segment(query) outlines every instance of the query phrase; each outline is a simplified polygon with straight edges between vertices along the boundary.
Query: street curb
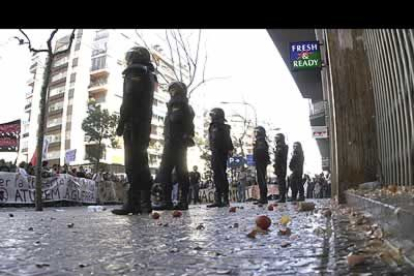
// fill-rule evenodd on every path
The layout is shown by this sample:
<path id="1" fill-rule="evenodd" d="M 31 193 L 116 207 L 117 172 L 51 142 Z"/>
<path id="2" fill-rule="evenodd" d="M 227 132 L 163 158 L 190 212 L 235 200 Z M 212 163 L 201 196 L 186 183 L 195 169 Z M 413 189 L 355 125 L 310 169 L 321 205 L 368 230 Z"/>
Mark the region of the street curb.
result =
<path id="1" fill-rule="evenodd" d="M 404 209 L 377 201 L 369 198 L 364 197 L 348 191 L 346 191 L 345 194 L 348 206 L 357 208 L 372 215 L 373 220 L 381 226 L 385 232 L 386 244 L 390 246 L 394 250 L 402 249 L 404 258 L 408 264 L 414 267 L 414 241 L 413 237 L 414 221 L 414 213 Z"/>

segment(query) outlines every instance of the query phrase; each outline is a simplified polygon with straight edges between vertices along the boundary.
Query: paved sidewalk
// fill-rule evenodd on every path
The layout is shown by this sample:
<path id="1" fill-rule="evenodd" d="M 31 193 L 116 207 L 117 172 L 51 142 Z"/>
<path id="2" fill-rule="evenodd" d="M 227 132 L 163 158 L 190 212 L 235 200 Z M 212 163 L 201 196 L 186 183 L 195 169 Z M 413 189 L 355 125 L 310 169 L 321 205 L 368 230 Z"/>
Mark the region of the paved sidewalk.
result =
<path id="1" fill-rule="evenodd" d="M 281 204 L 273 211 L 247 203 L 233 205 L 245 207 L 229 214 L 229 208 L 207 209 L 205 205 L 191 206 L 190 210 L 183 212 L 182 218 L 173 218 L 170 211 L 161 213 L 160 219 L 155 220 L 146 215 L 138 216 L 116 216 L 109 213 L 113 206 L 106 206 L 107 210 L 102 212 L 89 213 L 86 207 L 47 208 L 44 212 L 35 212 L 30 209 L 0 208 L 0 275 L 189 275 L 343 275 L 362 275 L 353 273 L 369 273 L 364 275 L 414 275 L 408 266 L 391 267 L 379 262 L 373 262 L 368 265 L 351 268 L 346 264 L 346 256 L 349 252 L 349 244 L 357 244 L 361 239 L 357 234 L 346 231 L 346 218 L 342 215 L 334 213 L 331 219 L 311 212 L 297 212 L 291 203 Z M 271 231 L 264 235 L 258 234 L 254 240 L 246 236 L 255 226 L 255 217 L 260 214 L 267 214 L 272 220 Z M 289 215 L 293 221 L 289 227 L 293 234 L 289 237 L 278 234 L 278 222 L 282 215 Z M 317 205 L 326 205 L 327 201 L 320 200 Z M 283 242 L 290 242 L 290 246 L 282 247 Z"/>

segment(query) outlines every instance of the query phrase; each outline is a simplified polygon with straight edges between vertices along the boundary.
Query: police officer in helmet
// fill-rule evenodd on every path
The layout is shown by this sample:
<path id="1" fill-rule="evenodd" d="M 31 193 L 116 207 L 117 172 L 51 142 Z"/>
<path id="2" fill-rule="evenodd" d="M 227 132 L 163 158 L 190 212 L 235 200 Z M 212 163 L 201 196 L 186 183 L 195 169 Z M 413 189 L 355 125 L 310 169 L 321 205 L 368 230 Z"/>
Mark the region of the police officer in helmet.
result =
<path id="1" fill-rule="evenodd" d="M 209 128 L 209 143 L 212 154 L 211 161 L 211 165 L 213 172 L 213 176 L 215 188 L 214 199 L 214 203 L 206 207 L 210 208 L 215 207 L 222 207 L 229 206 L 229 184 L 226 171 L 227 167 L 227 160 L 229 156 L 231 156 L 234 149 L 230 134 L 231 127 L 224 122 L 226 122 L 225 117 L 224 110 L 220 108 L 213 108 L 210 113 L 211 121 Z"/>
<path id="2" fill-rule="evenodd" d="M 195 145 L 193 138 L 194 136 L 194 127 L 193 120 L 195 116 L 193 109 L 188 103 L 187 92 L 187 86 L 181 82 L 174 82 L 169 85 L 168 91 L 172 97 L 167 105 L 167 114 L 164 125 L 164 138 L 165 142 L 160 169 L 156 179 L 156 183 L 160 183 L 163 187 L 164 194 L 162 197 L 164 202 L 155 209 L 162 210 L 169 210 L 173 209 L 184 210 L 188 210 L 189 178 L 187 164 L 187 148 Z M 171 199 L 172 186 L 171 179 L 171 175 L 174 168 L 175 168 L 180 191 L 179 202 L 177 206 L 173 206 Z"/>
<path id="3" fill-rule="evenodd" d="M 123 207 L 112 211 L 115 215 L 126 215 L 130 213 L 136 214 L 141 213 L 149 213 L 152 211 L 151 207 L 150 194 L 152 183 L 152 179 L 148 163 L 148 156 L 147 149 L 149 145 L 150 137 L 152 112 L 153 96 L 157 81 L 153 66 L 150 60 L 150 53 L 145 47 L 133 47 L 127 52 L 126 57 L 127 67 L 123 72 L 124 79 L 123 92 L 123 99 L 120 111 L 120 117 L 116 131 L 118 136 L 123 136 L 125 152 L 125 169 L 129 183 L 129 187 Z"/>

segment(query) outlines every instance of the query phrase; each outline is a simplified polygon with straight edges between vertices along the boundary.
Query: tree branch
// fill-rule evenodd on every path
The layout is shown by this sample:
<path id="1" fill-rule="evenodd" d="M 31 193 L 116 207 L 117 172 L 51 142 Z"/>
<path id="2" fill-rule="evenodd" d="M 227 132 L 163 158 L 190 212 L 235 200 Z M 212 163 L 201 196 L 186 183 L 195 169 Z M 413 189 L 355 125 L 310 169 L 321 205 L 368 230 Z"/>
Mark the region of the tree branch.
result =
<path id="1" fill-rule="evenodd" d="M 165 32 L 168 46 L 170 51 L 170 55 L 172 64 L 172 70 L 177 80 L 179 79 L 178 75 L 177 75 L 174 61 L 174 57 L 172 48 L 168 33 L 168 30 L 165 31 Z"/>
<path id="2" fill-rule="evenodd" d="M 48 50 L 46 49 L 36 49 L 32 48 L 31 43 L 31 41 L 24 31 L 21 29 L 18 30 L 24 35 L 27 40 L 29 51 L 35 53 L 44 52 L 48 52 Z M 24 40 L 22 40 L 17 37 L 14 38 L 18 39 L 20 44 L 24 44 Z"/>
<path id="3" fill-rule="evenodd" d="M 189 47 L 188 50 L 185 44 L 185 42 L 181 33 L 179 29 L 178 32 L 178 33 L 180 40 L 178 41 L 186 55 L 186 59 L 188 68 L 188 74 L 190 80 L 192 77 L 191 56 L 189 53 L 191 52 Z"/>
<path id="4" fill-rule="evenodd" d="M 54 54 L 55 56 L 67 53 L 71 49 L 73 41 L 75 37 L 75 30 L 77 29 L 73 29 L 71 35 L 69 39 L 69 44 L 67 48 L 67 49 L 59 51 Z"/>
<path id="5" fill-rule="evenodd" d="M 178 46 L 178 39 L 176 35 L 174 30 L 172 30 L 171 33 L 173 37 L 174 41 L 175 39 L 176 50 L 178 55 L 179 67 L 180 78 L 180 82 L 183 82 L 183 77 L 181 61 L 181 55 L 180 51 L 181 52 L 179 47 Z"/>
<path id="6" fill-rule="evenodd" d="M 214 80 L 223 79 L 221 80 L 225 79 L 229 79 L 231 77 L 214 77 L 206 79 L 203 80 L 192 88 L 189 92 L 188 94 L 188 98 L 190 98 L 194 90 L 201 86 L 202 85 L 210 81 Z"/>
<path id="7" fill-rule="evenodd" d="M 48 52 L 52 54 L 53 53 L 52 46 L 52 41 L 54 37 L 58 31 L 58 29 L 54 29 L 56 30 L 53 30 L 47 42 L 48 50 Z"/>
<path id="8" fill-rule="evenodd" d="M 198 65 L 198 61 L 200 45 L 201 37 L 201 30 L 199 30 L 199 32 L 197 44 L 197 48 L 195 58 L 193 62 L 194 68 L 194 70 L 192 78 L 190 80 L 188 87 L 190 87 L 193 83 L 195 79 L 196 74 Z"/>

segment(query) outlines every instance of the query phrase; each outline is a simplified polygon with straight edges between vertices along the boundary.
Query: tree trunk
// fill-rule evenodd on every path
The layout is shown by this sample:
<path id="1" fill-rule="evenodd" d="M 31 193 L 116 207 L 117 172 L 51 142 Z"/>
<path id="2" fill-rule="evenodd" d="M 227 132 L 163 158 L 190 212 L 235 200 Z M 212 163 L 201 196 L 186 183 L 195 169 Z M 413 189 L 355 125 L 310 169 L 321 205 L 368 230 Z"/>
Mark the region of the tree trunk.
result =
<path id="1" fill-rule="evenodd" d="M 104 154 L 102 153 L 104 152 L 101 153 L 101 141 L 100 139 L 98 142 L 98 151 L 97 160 L 95 166 L 95 173 L 98 173 L 99 169 L 100 161 L 101 154 Z"/>
<path id="2" fill-rule="evenodd" d="M 37 147 L 37 152 L 36 177 L 35 188 L 36 192 L 35 201 L 35 211 L 43 211 L 42 202 L 42 156 L 43 150 L 44 134 L 46 122 L 46 107 L 47 91 L 49 86 L 53 56 L 50 52 L 48 55 L 46 62 L 46 67 L 43 76 L 43 82 L 40 97 L 41 95 L 39 109 L 40 107 L 40 119 L 38 128 Z"/>

